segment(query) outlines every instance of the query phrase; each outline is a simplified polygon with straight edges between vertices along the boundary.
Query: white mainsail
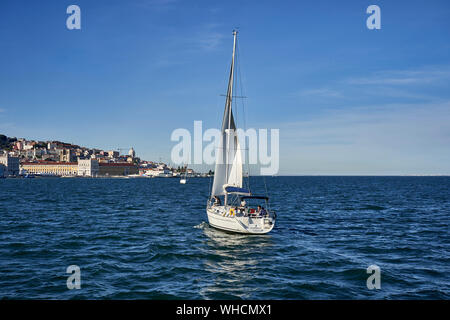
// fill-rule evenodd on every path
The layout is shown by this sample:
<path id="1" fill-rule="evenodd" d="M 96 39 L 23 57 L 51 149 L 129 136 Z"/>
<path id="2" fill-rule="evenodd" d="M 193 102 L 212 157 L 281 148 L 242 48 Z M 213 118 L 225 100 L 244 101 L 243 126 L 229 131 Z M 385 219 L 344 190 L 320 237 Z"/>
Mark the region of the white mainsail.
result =
<path id="1" fill-rule="evenodd" d="M 221 136 L 216 154 L 216 161 L 212 191 L 212 196 L 225 195 L 223 185 L 230 185 L 242 188 L 242 154 L 240 149 L 240 145 L 236 130 L 232 109 L 232 105 L 234 72 L 236 41 L 237 32 L 233 32 L 234 40 L 232 60 L 224 114 L 222 124 Z"/>
<path id="2" fill-rule="evenodd" d="M 240 146 L 237 135 L 235 138 L 236 140 L 236 147 L 234 151 L 234 156 L 229 173 L 227 183 L 229 185 L 235 186 L 241 188 L 243 179 L 242 176 L 242 170 L 243 166 L 242 161 L 242 156 Z M 236 135 L 236 132 L 233 133 Z"/>

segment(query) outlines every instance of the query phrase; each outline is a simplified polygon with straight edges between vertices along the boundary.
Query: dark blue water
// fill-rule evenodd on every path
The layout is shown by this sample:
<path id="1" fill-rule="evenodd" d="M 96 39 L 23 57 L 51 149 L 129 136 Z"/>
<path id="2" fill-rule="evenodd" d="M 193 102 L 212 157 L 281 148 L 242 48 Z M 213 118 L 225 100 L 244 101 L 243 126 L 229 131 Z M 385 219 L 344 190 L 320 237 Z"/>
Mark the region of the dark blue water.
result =
<path id="1" fill-rule="evenodd" d="M 209 192 L 209 179 L 192 179 L 184 186 L 176 179 L 0 179 L 0 298 L 77 299 L 173 299 L 389 299 L 450 299 L 449 223 L 450 207 L 450 177 L 271 177 L 266 180 L 273 207 L 278 213 L 277 225 L 269 235 L 251 236 L 223 233 L 206 225 L 205 203 Z M 66 267 L 77 264 L 81 269 L 81 290 L 67 290 Z M 381 290 L 369 290 L 366 285 L 368 265 L 377 264 L 381 270 Z M 254 190 L 264 190 L 263 178 L 250 178 Z"/>

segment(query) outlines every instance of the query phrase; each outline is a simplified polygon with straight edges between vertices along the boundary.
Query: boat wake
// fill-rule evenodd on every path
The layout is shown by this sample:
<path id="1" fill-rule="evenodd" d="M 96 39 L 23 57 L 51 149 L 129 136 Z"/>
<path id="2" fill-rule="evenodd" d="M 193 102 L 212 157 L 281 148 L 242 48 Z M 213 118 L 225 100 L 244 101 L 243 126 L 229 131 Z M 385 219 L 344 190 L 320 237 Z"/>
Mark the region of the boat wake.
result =
<path id="1" fill-rule="evenodd" d="M 205 229 L 205 227 L 208 227 L 208 223 L 204 221 L 199 224 L 195 226 L 194 227 L 194 228 L 201 229 Z"/>

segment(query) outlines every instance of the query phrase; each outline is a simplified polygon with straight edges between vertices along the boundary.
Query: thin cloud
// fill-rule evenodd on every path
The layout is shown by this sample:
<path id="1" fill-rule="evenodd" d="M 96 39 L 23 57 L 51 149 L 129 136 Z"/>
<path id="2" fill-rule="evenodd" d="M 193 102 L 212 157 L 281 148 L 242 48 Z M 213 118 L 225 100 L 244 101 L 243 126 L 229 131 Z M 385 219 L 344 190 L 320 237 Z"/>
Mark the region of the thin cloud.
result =
<path id="1" fill-rule="evenodd" d="M 189 47 L 195 50 L 206 51 L 211 51 L 217 49 L 222 43 L 225 38 L 225 34 L 222 33 L 217 30 L 220 26 L 219 24 L 215 23 L 211 23 L 202 26 L 195 31 L 192 32 L 192 36 L 189 36 L 184 39 L 187 39 L 181 42 L 186 45 L 186 40 Z"/>
<path id="2" fill-rule="evenodd" d="M 343 81 L 348 84 L 361 85 L 408 85 L 433 83 L 450 79 L 450 68 L 446 66 L 440 69 L 433 68 L 418 70 L 395 70 L 375 72 L 371 76 L 367 77 L 351 78 Z"/>
<path id="3" fill-rule="evenodd" d="M 214 33 L 208 33 L 200 35 L 199 36 L 196 40 L 197 40 L 197 44 L 200 49 L 208 51 L 214 50 L 219 47 L 219 46 L 224 38 L 224 35 L 216 32 L 212 32 Z"/>
<path id="4" fill-rule="evenodd" d="M 315 89 L 308 89 L 297 92 L 297 95 L 302 96 L 310 96 L 327 97 L 331 97 L 335 98 L 344 96 L 342 94 L 342 93 L 336 90 L 325 88 L 319 88 Z"/>
<path id="5" fill-rule="evenodd" d="M 216 30 L 218 26 L 217 24 L 208 24 L 197 28 L 194 30 L 187 30 L 188 34 L 178 35 L 170 40 L 171 47 L 175 48 L 177 52 L 182 51 L 192 51 L 196 52 L 201 51 L 211 51 L 217 49 L 222 43 L 226 35 Z"/>
<path id="6" fill-rule="evenodd" d="M 336 103 L 338 98 L 341 105 L 345 100 L 354 104 L 359 103 L 363 103 L 368 99 L 378 102 L 379 105 L 397 102 L 419 103 L 428 102 L 442 102 L 448 98 L 448 94 L 437 93 L 428 89 L 432 87 L 437 89 L 441 89 L 450 83 L 450 66 L 445 65 L 440 67 L 432 66 L 408 70 L 390 70 L 377 72 L 370 74 L 366 77 L 355 77 L 345 78 L 328 84 L 324 87 L 312 88 L 301 90 L 293 93 L 294 97 L 310 98 L 312 103 Z"/>
<path id="7" fill-rule="evenodd" d="M 142 0 L 135 3 L 138 6 L 142 8 L 156 9 L 161 10 L 165 10 L 173 8 L 173 6 L 179 1 L 177 0 Z"/>

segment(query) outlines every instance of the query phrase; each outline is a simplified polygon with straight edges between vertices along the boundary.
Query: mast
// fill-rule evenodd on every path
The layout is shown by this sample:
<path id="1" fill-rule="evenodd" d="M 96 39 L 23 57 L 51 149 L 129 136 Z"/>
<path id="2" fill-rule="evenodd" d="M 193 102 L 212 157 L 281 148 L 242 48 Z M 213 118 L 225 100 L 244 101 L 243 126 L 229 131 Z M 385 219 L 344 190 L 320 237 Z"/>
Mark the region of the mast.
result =
<path id="1" fill-rule="evenodd" d="M 234 74 L 235 56 L 236 48 L 237 32 L 238 31 L 234 30 L 233 31 L 234 40 L 233 45 L 232 61 L 231 65 L 229 81 L 227 93 L 227 103 L 229 106 L 229 118 L 228 127 L 226 128 L 230 129 L 231 114 L 232 100 L 233 88 Z"/>
<path id="2" fill-rule="evenodd" d="M 228 115 L 227 134 L 226 133 L 227 141 L 227 150 L 226 154 L 227 164 L 229 163 L 230 149 L 230 141 L 232 137 L 231 134 L 231 129 L 232 107 L 233 85 L 234 76 L 234 72 L 235 56 L 236 49 L 237 31 L 233 29 L 233 46 L 232 61 L 230 70 L 230 74 L 228 88 L 227 93 Z M 225 207 L 227 205 L 228 195 L 229 194 L 225 193 L 224 203 Z M 228 181 L 228 170 L 226 170 L 226 174 L 225 181 Z"/>
<path id="3" fill-rule="evenodd" d="M 231 133 L 230 131 L 231 127 L 232 109 L 233 84 L 234 76 L 235 54 L 237 35 L 237 31 L 233 30 L 234 41 L 233 42 L 233 46 L 232 61 L 231 65 L 229 81 L 228 85 L 227 96 L 228 112 L 229 112 L 228 116 L 227 133 L 227 160 L 229 156 L 230 144 L 230 137 Z M 228 180 L 228 169 L 226 172 L 226 180 Z"/>
<path id="4" fill-rule="evenodd" d="M 239 145 L 238 139 L 236 133 L 236 127 L 233 115 L 232 108 L 234 77 L 235 64 L 237 51 L 236 52 L 237 42 L 237 31 L 233 30 L 233 37 L 234 38 L 233 45 L 232 60 L 230 69 L 228 85 L 226 97 L 225 108 L 223 116 L 221 131 L 221 136 L 216 153 L 216 162 L 214 178 L 211 194 L 212 196 L 221 195 L 225 195 L 225 206 L 227 202 L 227 194 L 222 187 L 226 184 L 230 184 L 238 187 L 242 187 L 242 181 L 241 174 L 242 168 L 238 167 L 242 165 L 241 163 Z"/>

